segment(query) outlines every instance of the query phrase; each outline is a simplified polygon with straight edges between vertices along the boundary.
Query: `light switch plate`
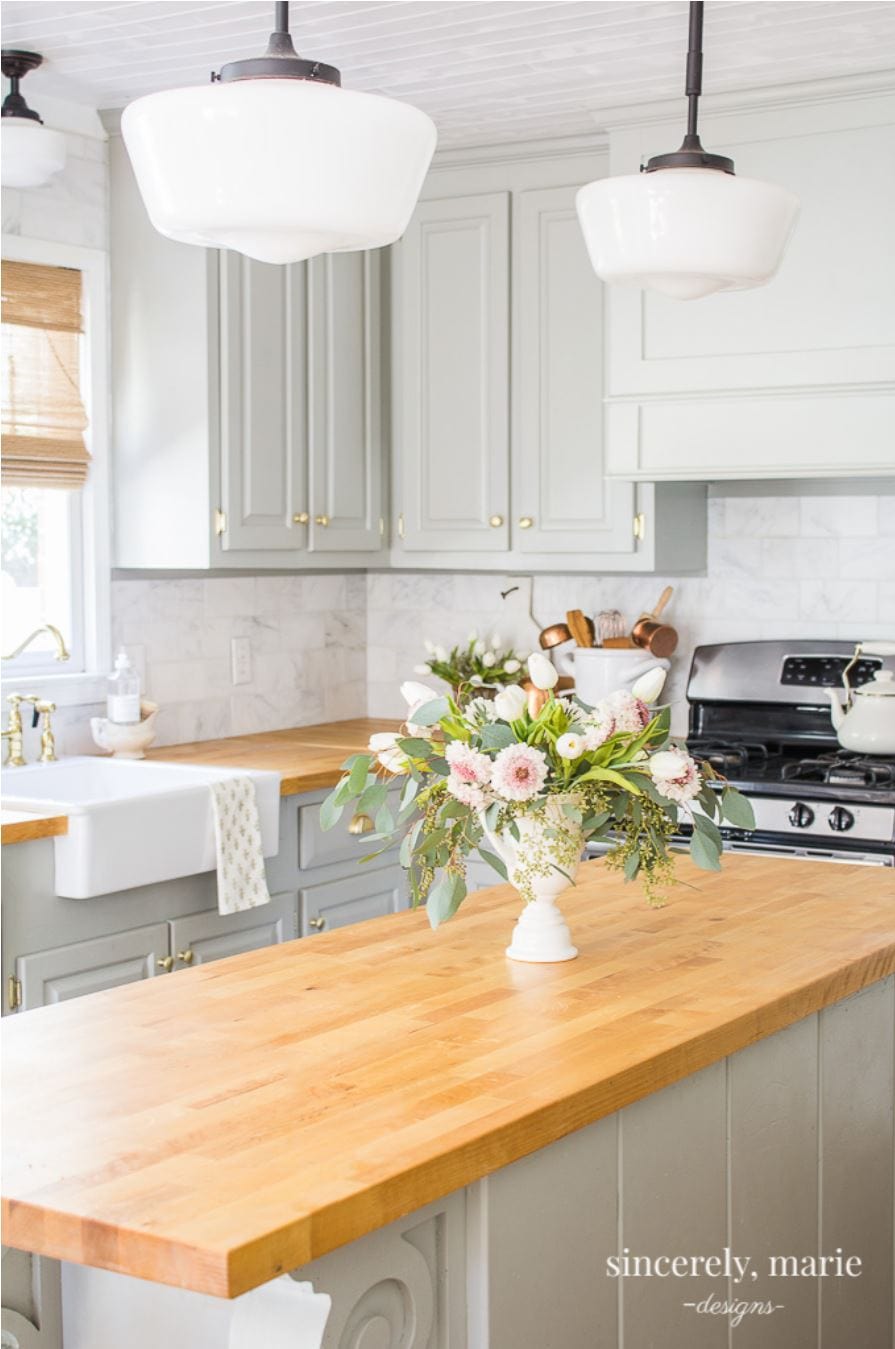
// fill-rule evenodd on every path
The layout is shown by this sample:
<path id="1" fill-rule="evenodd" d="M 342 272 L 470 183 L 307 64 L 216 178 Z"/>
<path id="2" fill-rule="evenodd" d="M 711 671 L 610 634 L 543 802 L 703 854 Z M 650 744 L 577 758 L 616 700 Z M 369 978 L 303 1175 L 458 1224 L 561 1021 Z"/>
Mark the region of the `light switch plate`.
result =
<path id="1" fill-rule="evenodd" d="M 244 636 L 231 638 L 231 662 L 232 684 L 237 685 L 250 683 L 252 676 L 252 661 L 250 639 Z"/>

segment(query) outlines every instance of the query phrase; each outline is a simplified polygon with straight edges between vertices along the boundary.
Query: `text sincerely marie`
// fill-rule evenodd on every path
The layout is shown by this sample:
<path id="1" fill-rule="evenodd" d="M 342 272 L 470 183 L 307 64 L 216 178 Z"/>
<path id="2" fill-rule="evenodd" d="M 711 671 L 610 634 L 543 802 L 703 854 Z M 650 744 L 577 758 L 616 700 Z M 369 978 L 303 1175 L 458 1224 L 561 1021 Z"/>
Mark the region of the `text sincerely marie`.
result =
<path id="1" fill-rule="evenodd" d="M 750 1271 L 753 1257 L 736 1255 L 726 1246 L 716 1255 L 666 1255 L 650 1256 L 633 1254 L 625 1246 L 621 1254 L 606 1257 L 606 1274 L 612 1278 L 696 1278 L 703 1277 L 732 1279 L 735 1284 L 741 1283 Z M 767 1275 L 773 1278 L 807 1277 L 811 1278 L 840 1277 L 858 1278 L 862 1271 L 862 1259 L 856 1255 L 845 1256 L 839 1247 L 833 1255 L 768 1256 Z M 753 1269 L 751 1275 L 754 1280 L 759 1275 Z"/>

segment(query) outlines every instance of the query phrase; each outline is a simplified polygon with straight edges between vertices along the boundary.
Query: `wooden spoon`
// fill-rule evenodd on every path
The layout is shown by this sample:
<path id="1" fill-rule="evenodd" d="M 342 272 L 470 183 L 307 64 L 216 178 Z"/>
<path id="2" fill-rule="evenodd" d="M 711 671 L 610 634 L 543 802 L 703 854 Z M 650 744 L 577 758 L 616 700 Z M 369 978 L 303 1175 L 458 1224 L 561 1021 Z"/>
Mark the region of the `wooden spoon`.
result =
<path id="1" fill-rule="evenodd" d="M 594 624 L 584 614 L 581 610 L 574 609 L 567 612 L 566 621 L 569 629 L 578 646 L 588 648 L 594 647 L 595 642 Z"/>

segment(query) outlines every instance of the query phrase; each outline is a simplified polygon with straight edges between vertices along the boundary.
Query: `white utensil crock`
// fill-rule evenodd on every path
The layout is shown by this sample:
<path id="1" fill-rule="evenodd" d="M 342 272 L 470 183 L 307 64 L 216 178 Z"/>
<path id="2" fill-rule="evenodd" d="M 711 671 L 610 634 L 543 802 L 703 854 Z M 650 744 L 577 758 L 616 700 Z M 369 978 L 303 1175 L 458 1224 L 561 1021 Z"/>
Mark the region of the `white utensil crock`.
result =
<path id="1" fill-rule="evenodd" d="M 562 673 L 572 675 L 575 680 L 575 694 L 589 706 L 593 706 L 618 689 L 629 689 L 642 676 L 653 669 L 660 668 L 667 671 L 670 667 L 670 660 L 651 656 L 638 649 L 577 647 L 571 652 L 561 654 L 556 662 Z"/>

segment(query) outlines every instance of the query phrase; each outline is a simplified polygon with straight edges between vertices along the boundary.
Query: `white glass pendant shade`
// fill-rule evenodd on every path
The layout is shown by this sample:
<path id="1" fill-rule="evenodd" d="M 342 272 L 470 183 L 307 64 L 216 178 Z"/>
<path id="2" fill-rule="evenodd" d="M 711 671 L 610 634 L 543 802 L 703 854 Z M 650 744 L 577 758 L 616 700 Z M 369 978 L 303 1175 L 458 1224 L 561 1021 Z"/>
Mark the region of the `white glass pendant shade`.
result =
<path id="1" fill-rule="evenodd" d="M 594 270 L 604 281 L 642 287 L 678 299 L 696 299 L 718 291 L 747 289 L 767 283 L 778 269 L 798 216 L 799 198 L 777 185 L 705 168 L 670 168 L 595 181 L 582 188 L 577 195 L 578 215 Z"/>
<path id="2" fill-rule="evenodd" d="M 63 134 L 45 127 L 37 120 L 27 117 L 4 116 L 0 125 L 0 178 L 4 187 L 15 188 L 30 188 L 42 186 L 54 175 L 64 168 L 66 160 L 66 142 Z"/>
<path id="3" fill-rule="evenodd" d="M 261 261 L 283 264 L 327 252 L 375 248 L 395 242 L 407 227 L 435 148 L 437 133 L 430 117 L 406 103 L 310 80 L 267 78 L 232 81 L 157 93 L 135 100 L 122 114 L 122 133 L 151 222 L 164 236 L 189 243 L 233 249 Z"/>

